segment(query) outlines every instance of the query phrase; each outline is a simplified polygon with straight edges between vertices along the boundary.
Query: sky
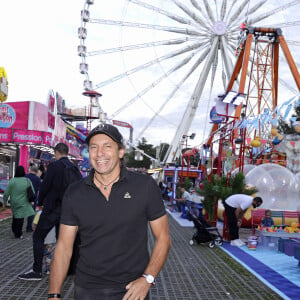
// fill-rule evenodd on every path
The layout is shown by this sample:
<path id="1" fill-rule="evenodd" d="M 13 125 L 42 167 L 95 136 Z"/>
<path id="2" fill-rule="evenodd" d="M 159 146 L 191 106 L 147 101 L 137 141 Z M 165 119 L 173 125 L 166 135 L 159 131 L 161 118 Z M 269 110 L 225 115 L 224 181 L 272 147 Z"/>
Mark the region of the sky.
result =
<path id="1" fill-rule="evenodd" d="M 79 72 L 80 58 L 77 53 L 79 42 L 77 31 L 81 24 L 80 13 L 84 6 L 85 0 L 22 0 L 10 1 L 0 0 L 1 18 L 2 27 L 1 32 L 0 65 L 6 69 L 9 85 L 8 101 L 37 101 L 45 104 L 50 89 L 57 92 L 64 98 L 68 107 L 82 107 L 89 105 L 89 98 L 82 96 L 84 76 Z M 110 116 L 129 101 L 135 102 L 114 117 L 114 119 L 130 123 L 134 128 L 135 138 L 154 115 L 160 112 L 161 106 L 183 77 L 183 71 L 188 71 L 190 67 L 182 67 L 182 73 L 175 72 L 168 74 L 169 69 L 181 61 L 180 56 L 161 62 L 155 66 L 146 67 L 146 63 L 170 52 L 165 50 L 166 46 L 154 46 L 130 51 L 121 51 L 111 54 L 97 55 L 88 59 L 91 79 L 95 85 L 109 80 L 108 84 L 96 90 L 104 95 L 99 99 L 102 109 Z M 130 28 L 95 24 L 89 24 L 87 44 L 91 49 L 107 49 L 119 46 L 139 44 L 151 41 L 158 41 L 179 38 L 173 32 L 159 32 L 152 30 Z M 161 142 L 170 142 L 187 106 L 187 102 L 201 73 L 194 73 L 177 91 L 153 123 L 144 133 L 147 140 L 155 145 Z M 172 23 L 161 18 L 159 14 L 134 5 L 131 1 L 117 0 L 104 1 L 95 0 L 95 4 L 89 7 L 93 18 L 141 23 L 145 23 L 185 28 L 176 21 Z M 192 144 L 199 145 L 209 133 L 211 124 L 207 117 L 217 95 L 225 91 L 221 79 L 216 79 L 211 90 L 209 80 L 204 89 L 198 111 L 190 131 L 196 133 L 196 137 Z M 182 10 L 172 8 L 172 1 L 145 1 L 169 12 L 183 16 Z M 276 22 L 284 22 L 294 20 L 293 8 L 278 15 Z M 111 78 L 133 69 L 137 66 L 143 66 L 141 72 L 132 73 L 117 80 Z M 274 0 L 269 2 L 272 9 L 281 5 L 281 1 Z M 124 136 L 128 137 L 128 129 L 120 128 Z M 154 83 L 161 76 L 166 76 L 161 83 Z M 147 87 L 151 91 L 143 96 L 142 93 Z M 172 52 L 183 46 L 174 45 Z M 281 97 L 284 102 L 289 95 L 285 95 Z M 216 72 L 221 74 L 222 70 L 219 66 Z M 251 5 L 260 2 L 252 0 Z M 216 1 L 220 9 L 221 1 Z M 154 89 L 148 87 L 157 84 Z M 191 1 L 180 1 L 185 4 Z M 98 122 L 94 122 L 92 126 L 96 126 Z M 282 73 L 282 79 L 286 76 Z M 269 11 L 267 6 L 264 10 Z"/>

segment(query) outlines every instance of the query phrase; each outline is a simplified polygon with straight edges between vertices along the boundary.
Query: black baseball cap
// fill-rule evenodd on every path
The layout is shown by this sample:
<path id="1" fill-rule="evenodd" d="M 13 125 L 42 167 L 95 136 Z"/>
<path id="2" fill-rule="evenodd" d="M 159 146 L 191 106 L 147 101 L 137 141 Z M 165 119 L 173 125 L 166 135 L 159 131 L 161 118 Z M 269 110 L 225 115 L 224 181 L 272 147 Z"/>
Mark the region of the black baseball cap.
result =
<path id="1" fill-rule="evenodd" d="M 110 124 L 101 124 L 91 130 L 85 140 L 88 145 L 89 145 L 90 139 L 94 136 L 98 134 L 104 134 L 108 136 L 113 139 L 117 143 L 122 145 L 123 143 L 123 138 L 121 134 L 118 129 L 114 126 Z"/>

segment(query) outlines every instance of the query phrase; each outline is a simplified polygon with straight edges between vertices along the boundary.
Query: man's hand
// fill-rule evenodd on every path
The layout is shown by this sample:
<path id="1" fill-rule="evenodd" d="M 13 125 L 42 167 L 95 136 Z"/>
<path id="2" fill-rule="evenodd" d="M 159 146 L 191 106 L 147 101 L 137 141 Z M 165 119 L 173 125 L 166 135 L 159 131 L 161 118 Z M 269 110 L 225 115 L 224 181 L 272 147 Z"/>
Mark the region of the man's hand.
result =
<path id="1" fill-rule="evenodd" d="M 127 292 L 123 298 L 122 300 L 142 300 L 146 297 L 151 286 L 151 284 L 147 283 L 144 277 L 141 277 L 131 282 L 126 286 Z"/>
<path id="2" fill-rule="evenodd" d="M 238 219 L 237 224 L 238 227 L 241 227 L 242 221 L 241 219 Z"/>

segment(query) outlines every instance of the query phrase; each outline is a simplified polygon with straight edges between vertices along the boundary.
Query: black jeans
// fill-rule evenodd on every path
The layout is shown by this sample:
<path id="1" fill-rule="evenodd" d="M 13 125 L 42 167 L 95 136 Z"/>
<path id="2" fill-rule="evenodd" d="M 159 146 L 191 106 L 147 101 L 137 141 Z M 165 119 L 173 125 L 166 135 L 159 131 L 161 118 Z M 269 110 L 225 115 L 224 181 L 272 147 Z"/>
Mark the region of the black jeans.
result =
<path id="1" fill-rule="evenodd" d="M 60 218 L 61 212 L 60 208 L 57 208 L 57 209 L 48 214 L 41 214 L 39 221 L 35 230 L 33 234 L 33 252 L 34 256 L 33 271 L 40 273 L 42 273 L 42 269 L 44 252 L 44 241 L 47 235 L 54 226 L 56 227 L 56 237 L 58 237 Z"/>
<path id="2" fill-rule="evenodd" d="M 237 224 L 237 218 L 235 213 L 236 209 L 236 208 L 230 206 L 225 203 L 225 210 L 227 217 L 227 221 L 230 237 L 231 240 L 234 240 L 239 238 L 239 228 Z"/>
<path id="3" fill-rule="evenodd" d="M 34 218 L 34 215 L 30 216 L 27 218 L 27 223 L 26 230 L 28 231 L 32 231 L 32 226 Z M 32 205 L 33 210 L 35 211 L 36 207 L 36 202 L 35 200 L 34 205 Z"/>
<path id="4" fill-rule="evenodd" d="M 89 289 L 80 287 L 76 285 L 75 288 L 75 295 L 74 299 L 77 300 L 122 300 L 127 291 L 125 288 L 115 288 L 95 289 Z M 146 300 L 148 300 L 149 296 L 147 294 Z"/>
<path id="5" fill-rule="evenodd" d="M 22 235 L 22 231 L 24 220 L 24 218 L 14 218 L 13 216 L 12 225 L 12 232 L 13 232 L 15 237 L 18 238 L 20 238 Z"/>

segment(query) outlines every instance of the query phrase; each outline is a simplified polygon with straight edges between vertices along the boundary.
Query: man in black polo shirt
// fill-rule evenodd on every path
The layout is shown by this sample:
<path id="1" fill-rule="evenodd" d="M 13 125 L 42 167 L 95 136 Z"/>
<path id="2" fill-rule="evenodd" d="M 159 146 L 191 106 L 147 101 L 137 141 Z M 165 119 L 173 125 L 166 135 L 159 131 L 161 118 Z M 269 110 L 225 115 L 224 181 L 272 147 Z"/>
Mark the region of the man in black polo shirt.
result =
<path id="1" fill-rule="evenodd" d="M 147 299 L 148 292 L 155 279 L 165 262 L 170 246 L 170 239 L 167 218 L 160 191 L 154 180 L 149 176 L 128 171 L 122 164 L 125 149 L 122 136 L 116 127 L 108 124 L 101 124 L 92 130 L 86 139 L 89 149 L 90 164 L 94 167 L 88 177 L 67 191 L 63 200 L 60 234 L 51 268 L 49 290 L 49 299 L 59 298 L 62 285 L 67 272 L 69 261 L 72 254 L 72 245 L 77 231 L 79 231 L 81 239 L 80 256 L 75 275 L 75 299 L 85 300 L 90 299 L 96 300 L 101 299 L 117 300 L 124 299 Z M 147 232 L 149 222 L 156 242 L 150 258 L 147 247 L 148 233 Z"/>

